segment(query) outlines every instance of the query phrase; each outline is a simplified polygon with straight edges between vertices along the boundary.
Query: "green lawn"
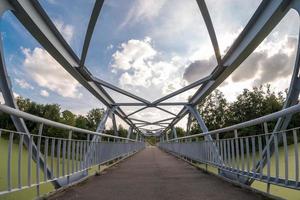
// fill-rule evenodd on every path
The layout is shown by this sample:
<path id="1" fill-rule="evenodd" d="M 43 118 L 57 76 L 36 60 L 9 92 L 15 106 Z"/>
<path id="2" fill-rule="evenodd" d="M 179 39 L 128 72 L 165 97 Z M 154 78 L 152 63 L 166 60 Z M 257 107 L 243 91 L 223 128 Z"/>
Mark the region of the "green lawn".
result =
<path id="1" fill-rule="evenodd" d="M 0 191 L 5 190 L 7 186 L 7 153 L 8 145 L 7 140 L 1 138 L 0 143 L 0 162 L 1 160 L 0 169 Z M 36 187 L 31 187 L 33 188 L 23 190 L 9 194 L 1 196 L 0 200 L 1 199 L 6 200 L 20 200 L 18 199 L 27 200 L 34 199 L 36 196 Z M 280 187 L 271 185 L 271 193 L 278 196 L 288 199 L 294 200 L 299 199 L 300 191 Z M 18 184 L 17 173 L 18 149 L 18 144 L 14 144 L 12 154 L 12 183 L 15 188 Z M 26 150 L 27 149 L 23 148 L 22 161 L 22 182 L 25 186 L 27 182 L 27 159 L 28 155 Z M 292 146 L 289 146 L 289 176 L 294 178 L 294 150 Z M 279 149 L 280 157 L 280 176 L 284 176 L 284 153 L 282 148 Z M 41 184 L 41 194 L 44 194 L 54 190 L 54 189 L 51 183 Z M 255 181 L 252 187 L 266 192 L 266 184 L 258 181 Z M 36 182 L 36 165 L 32 160 L 32 182 Z M 272 158 L 271 163 L 271 174 L 274 175 L 275 174 L 274 163 L 274 158 Z M 89 172 L 90 175 L 95 173 L 98 167 L 93 167 Z M 208 170 L 214 173 L 217 173 L 217 169 L 209 166 Z M 43 180 L 43 174 L 41 171 L 41 180 Z M 56 159 L 54 159 L 54 166 L 56 166 Z M 48 159 L 48 164 L 50 163 L 50 159 Z M 203 164 L 201 167 L 205 167 Z M 62 170 L 62 167 L 59 168 Z M 300 143 L 299 148 L 300 150 Z M 104 169 L 104 167 L 101 168 Z"/>
<path id="2" fill-rule="evenodd" d="M 0 141 L 0 162 L 1 160 L 0 167 L 0 191 L 7 190 L 7 161 L 8 141 L 2 138 Z M 35 187 L 31 187 L 33 188 L 26 189 L 8 194 L 0 196 L 0 200 L 28 200 L 35 199 L 37 192 Z M 11 169 L 12 175 L 12 184 L 13 188 L 17 187 L 18 183 L 18 144 L 13 144 L 12 153 L 12 165 Z M 25 147 L 23 147 L 22 156 L 22 184 L 27 185 L 28 158 L 28 154 Z M 45 194 L 54 190 L 54 188 L 51 183 L 44 183 L 46 184 L 41 184 L 40 189 L 40 194 Z M 34 161 L 32 161 L 32 166 L 31 173 L 32 175 L 31 182 L 34 183 L 36 182 L 36 165 Z M 94 167 L 88 171 L 90 175 L 94 174 L 99 167 Z M 56 175 L 56 167 L 57 161 L 55 157 L 54 162 L 54 175 Z M 44 175 L 42 171 L 40 173 L 40 180 L 43 181 L 44 179 Z M 62 173 L 62 159 L 60 159 L 60 176 Z M 50 164 L 50 157 L 48 157 L 48 167 Z M 101 166 L 101 170 L 105 168 L 105 166 Z M 66 163 L 65 165 L 65 171 L 66 169 Z M 67 158 L 66 161 L 67 163 Z"/>
<path id="3" fill-rule="evenodd" d="M 274 185 L 271 185 L 270 189 L 270 193 L 276 196 L 283 197 L 281 198 L 292 200 L 299 200 L 300 195 L 300 191 L 292 189 L 285 188 Z M 294 166 L 295 162 L 295 158 L 293 145 L 288 146 L 289 167 L 289 175 L 290 179 L 294 179 L 295 175 L 295 171 Z M 283 148 L 279 148 L 279 155 L 280 153 L 279 160 L 279 170 L 280 168 L 279 175 L 280 177 L 284 177 L 285 166 L 284 155 L 284 150 Z M 252 185 L 253 188 L 266 192 L 267 188 L 267 184 L 259 181 L 255 181 Z M 270 172 L 272 176 L 275 176 L 275 157 L 271 157 L 271 170 Z M 217 174 L 218 172 L 217 168 L 210 166 L 208 166 L 208 171 L 213 172 L 211 173 Z M 201 164 L 200 167 L 204 169 L 205 169 L 205 165 Z M 267 170 L 265 166 L 264 171 L 265 175 Z M 252 166 L 251 159 L 250 160 L 250 166 Z M 298 148 L 300 149 L 300 144 L 298 144 Z M 258 160 L 258 156 L 257 159 L 255 160 Z"/>

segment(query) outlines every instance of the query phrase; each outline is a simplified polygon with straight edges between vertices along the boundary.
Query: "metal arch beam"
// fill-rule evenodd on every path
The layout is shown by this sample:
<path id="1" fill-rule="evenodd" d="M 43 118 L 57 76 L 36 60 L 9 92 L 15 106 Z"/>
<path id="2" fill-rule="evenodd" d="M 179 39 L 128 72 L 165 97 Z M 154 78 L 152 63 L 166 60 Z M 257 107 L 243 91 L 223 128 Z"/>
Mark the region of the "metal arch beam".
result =
<path id="1" fill-rule="evenodd" d="M 150 124 L 145 124 L 138 126 L 137 127 L 137 128 L 141 128 L 147 126 L 159 126 L 163 128 L 166 128 L 167 126 L 162 125 L 158 123 L 157 124 L 149 123 Z"/>
<path id="2" fill-rule="evenodd" d="M 175 119 L 177 117 L 170 117 L 172 118 L 168 118 L 160 120 L 153 122 L 151 123 L 158 123 L 167 121 Z"/>
<path id="3" fill-rule="evenodd" d="M 137 96 L 122 89 L 113 85 L 98 78 L 94 77 L 92 77 L 93 80 L 99 84 L 115 91 L 124 95 L 133 99 L 137 100 L 146 104 L 150 104 L 150 102 L 142 98 Z"/>
<path id="4" fill-rule="evenodd" d="M 104 0 L 96 0 L 93 10 L 91 15 L 86 33 L 83 47 L 81 55 L 80 64 L 79 66 L 82 67 L 85 65 L 85 62 L 91 39 L 93 35 L 94 29 L 96 24 L 101 10 L 104 2 Z"/>
<path id="5" fill-rule="evenodd" d="M 191 124 L 192 122 L 191 115 L 189 112 L 188 117 L 187 125 L 186 132 L 186 136 L 190 134 Z"/>
<path id="6" fill-rule="evenodd" d="M 9 0 L 13 8 L 14 8 L 13 13 L 23 25 L 31 34 L 47 51 L 58 63 L 89 91 L 105 105 L 110 107 L 111 102 L 101 91 L 97 86 L 93 84 L 88 82 L 82 74 L 78 72 L 75 68 L 79 66 L 79 59 L 71 48 L 64 39 L 38 2 L 39 1 L 23 0 Z"/>
<path id="7" fill-rule="evenodd" d="M 178 116 L 177 115 L 167 110 L 157 106 L 154 108 L 156 108 L 164 112 L 174 116 Z"/>
<path id="8" fill-rule="evenodd" d="M 289 89 L 286 100 L 283 106 L 282 110 L 289 108 L 289 107 L 297 105 L 300 92 L 300 78 L 299 74 L 300 68 L 300 33 L 298 33 L 298 42 L 296 58 L 294 65 L 294 67 Z M 290 122 L 292 118 L 293 114 L 292 113 L 284 117 L 280 117 L 277 121 L 277 122 L 273 131 L 273 133 L 279 132 L 287 129 Z M 267 163 L 268 151 L 266 147 L 263 150 L 262 155 L 262 159 L 258 162 L 257 162 L 256 166 L 253 170 L 253 171 L 258 172 L 260 172 L 260 165 L 265 166 Z M 275 150 L 274 141 L 274 135 L 272 134 L 268 141 L 270 147 L 269 152 L 270 156 L 272 156 Z M 294 7 L 297 11 L 299 15 L 300 13 L 300 4 L 298 1 L 298 4 L 294 4 Z M 254 179 L 248 179 L 245 184 L 251 185 L 254 181 Z M 278 139 L 278 143 L 281 143 L 283 139 L 280 135 L 277 139 Z"/>
<path id="9" fill-rule="evenodd" d="M 229 76 L 254 50 L 266 37 L 272 30 L 281 20 L 285 15 L 290 8 L 291 4 L 297 3 L 297 0 L 275 0 L 271 1 L 267 0 L 264 0 L 257 9 L 244 29 L 240 34 L 224 57 L 222 58 L 222 62 L 223 66 L 216 68 L 212 73 L 212 80 L 202 85 L 200 89 L 193 95 L 189 102 L 192 105 L 196 105 L 203 100 Z M 168 130 L 188 113 L 188 109 L 183 108 L 179 113 L 177 118 L 173 120 L 169 127 L 164 131 L 164 133 Z"/>
<path id="10" fill-rule="evenodd" d="M 80 62 L 79 58 L 76 55 L 71 48 L 66 42 L 55 26 L 41 6 L 38 1 L 28 0 L 8 0 L 12 6 L 14 14 L 23 25 L 31 34 L 47 51 L 66 71 L 70 74 L 83 86 L 93 95 L 103 103 L 106 107 L 112 108 L 114 103 L 115 103 L 102 87 L 99 87 L 93 82 L 89 73 L 85 67 L 78 67 Z M 127 123 L 134 126 L 136 130 L 136 128 L 133 123 L 129 120 L 125 118 L 126 114 L 119 108 L 117 108 L 116 113 L 119 116 Z"/>
<path id="11" fill-rule="evenodd" d="M 2 42 L 2 33 L 0 33 L 0 86 L 0 90 L 4 99 L 6 105 L 17 110 L 19 110 L 18 106 L 13 94 L 11 82 L 9 75 L 8 76 L 4 55 L 4 50 Z M 30 138 L 27 136 L 30 134 L 28 130 L 24 120 L 22 118 L 12 115 L 10 115 L 14 125 L 18 132 L 20 132 L 25 133 L 24 142 L 25 146 L 28 147 Z M 35 162 L 39 160 L 41 170 L 42 169 L 44 169 L 45 164 L 43 158 L 39 152 L 35 144 L 35 142 L 33 142 L 32 147 L 32 158 Z M 4 5 L 3 2 L 0 3 L 2 11 L 0 14 L 0 18 L 4 12 L 4 8 L 11 8 L 8 3 L 9 2 L 4 1 L 5 3 Z M 58 181 L 59 180 L 56 180 L 52 182 L 56 189 L 57 188 L 61 186 Z M 52 174 L 48 167 L 46 168 L 47 172 L 46 176 L 49 178 L 52 177 Z"/>
<path id="12" fill-rule="evenodd" d="M 145 109 L 149 107 L 146 106 L 144 107 L 143 107 L 127 115 L 126 118 L 128 118 L 128 117 L 133 115 L 139 112 L 140 112 Z"/>
<path id="13" fill-rule="evenodd" d="M 130 103 L 122 102 L 120 103 L 115 103 L 111 105 L 114 106 L 145 106 L 149 107 L 162 106 L 182 106 L 190 104 L 187 102 L 163 102 L 155 105 L 151 103 L 152 104 L 138 103 Z"/>
<path id="14" fill-rule="evenodd" d="M 133 131 L 133 130 L 131 126 L 130 125 L 128 131 L 127 135 L 127 139 L 130 139 L 131 135 Z"/>
<path id="15" fill-rule="evenodd" d="M 175 96 L 184 92 L 200 85 L 210 80 L 211 78 L 211 76 L 206 76 L 208 77 L 205 77 L 186 86 L 165 96 L 152 102 L 152 104 L 156 105 L 162 102 Z"/>
<path id="16" fill-rule="evenodd" d="M 112 113 L 112 119 L 114 134 L 116 136 L 118 136 L 118 132 L 117 127 L 115 115 L 116 114 Z"/>
<path id="17" fill-rule="evenodd" d="M 152 123 L 144 120 L 143 120 L 132 118 L 127 118 L 133 121 L 135 121 L 145 123 Z"/>
<path id="18" fill-rule="evenodd" d="M 215 55 L 218 65 L 221 65 L 222 59 L 221 61 L 221 56 L 219 47 L 217 39 L 213 25 L 208 9 L 204 0 L 197 0 L 197 3 L 200 9 L 201 13 L 206 25 L 211 41 L 214 49 Z"/>
<path id="19" fill-rule="evenodd" d="M 173 137 L 174 139 L 177 139 L 177 132 L 175 126 L 172 127 Z M 176 141 L 177 141 L 178 140 L 176 140 Z"/>

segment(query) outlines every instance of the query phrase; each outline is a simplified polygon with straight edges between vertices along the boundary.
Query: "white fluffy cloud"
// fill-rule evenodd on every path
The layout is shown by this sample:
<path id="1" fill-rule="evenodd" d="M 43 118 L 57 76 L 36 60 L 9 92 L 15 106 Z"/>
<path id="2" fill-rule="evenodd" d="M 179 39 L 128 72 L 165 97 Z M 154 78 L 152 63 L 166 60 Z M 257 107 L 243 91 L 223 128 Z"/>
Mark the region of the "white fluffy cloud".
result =
<path id="1" fill-rule="evenodd" d="M 33 86 L 23 79 L 17 79 L 16 77 L 15 81 L 21 88 L 25 89 L 29 89 L 33 90 L 35 88 Z"/>
<path id="2" fill-rule="evenodd" d="M 63 36 L 68 43 L 70 43 L 73 37 L 74 33 L 74 27 L 72 25 L 66 24 L 62 21 L 58 20 L 54 20 L 54 23 L 56 27 Z"/>
<path id="3" fill-rule="evenodd" d="M 49 92 L 46 90 L 41 90 L 40 93 L 40 95 L 44 97 L 48 97 L 49 96 Z"/>
<path id="4" fill-rule="evenodd" d="M 161 54 L 155 49 L 154 50 L 153 44 L 150 38 L 147 37 L 143 40 L 130 40 L 127 42 L 121 44 L 120 49 L 115 52 L 112 57 L 113 58 L 112 65 L 113 71 L 120 74 L 119 83 L 121 87 L 126 88 L 127 86 L 149 88 L 159 88 L 158 94 L 165 94 L 180 88 L 184 86 L 187 83 L 181 79 L 184 67 L 183 63 L 181 62 L 181 58 L 175 56 L 171 60 L 163 59 Z"/>
<path id="5" fill-rule="evenodd" d="M 24 66 L 28 73 L 36 83 L 40 86 L 48 89 L 64 97 L 79 98 L 83 95 L 79 91 L 80 84 L 63 69 L 46 51 L 37 47 L 32 50 L 26 48 L 22 48 L 22 51 L 25 56 L 23 63 L 23 67 Z"/>
<path id="6" fill-rule="evenodd" d="M 0 91 L 0 104 L 4 104 L 5 103 L 2 93 Z"/>

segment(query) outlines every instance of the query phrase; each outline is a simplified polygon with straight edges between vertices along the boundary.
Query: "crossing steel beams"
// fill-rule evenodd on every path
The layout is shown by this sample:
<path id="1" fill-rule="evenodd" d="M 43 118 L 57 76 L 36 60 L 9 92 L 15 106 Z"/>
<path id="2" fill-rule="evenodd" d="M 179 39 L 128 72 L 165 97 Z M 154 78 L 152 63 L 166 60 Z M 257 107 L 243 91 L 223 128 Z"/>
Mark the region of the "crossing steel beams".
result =
<path id="1" fill-rule="evenodd" d="M 199 113 L 195 110 L 195 106 L 201 102 L 229 76 L 237 69 L 240 65 L 269 34 L 272 30 L 282 19 L 290 9 L 294 9 L 300 12 L 300 2 L 297 0 L 263 0 L 243 30 L 228 51 L 225 56 L 221 56 L 217 39 L 210 15 L 204 0 L 196 0 L 205 23 L 214 51 L 217 62 L 217 64 L 211 74 L 197 81 L 152 102 L 135 95 L 105 81 L 93 76 L 86 67 L 85 62 L 96 23 L 105 0 L 96 0 L 93 10 L 91 14 L 80 58 L 74 52 L 59 32 L 47 14 L 38 1 L 32 0 L 2 0 L 0 3 L 0 13 L 10 10 L 30 33 L 51 56 L 73 77 L 94 96 L 105 105 L 112 116 L 115 134 L 117 135 L 117 129 L 115 121 L 115 115 L 119 116 L 130 128 L 130 132 L 134 130 L 137 134 L 136 139 L 153 131 L 145 127 L 151 125 L 155 125 L 161 127 L 155 131 L 168 139 L 167 132 L 171 129 L 184 117 L 188 115 L 187 131 L 191 125 L 191 117 L 194 117 L 199 124 L 203 132 L 208 132 L 207 128 Z M 6 104 L 14 108 L 18 108 L 14 100 L 11 86 L 4 62 L 3 47 L 0 48 L 1 60 L 0 73 L 1 77 L 0 82 L 0 87 Z M 299 44 L 298 47 L 297 57 L 287 99 L 283 109 L 288 108 L 296 104 L 299 94 L 299 67 L 300 63 L 299 58 Z M 173 116 L 170 118 L 151 122 L 141 119 L 132 118 L 133 115 L 142 111 L 149 107 L 158 109 Z M 196 93 L 186 102 L 165 102 L 171 98 L 198 86 L 200 86 Z M 137 101 L 136 103 L 124 102 L 116 102 L 103 87 L 106 87 L 120 94 L 124 95 Z M 292 115 L 279 119 L 274 131 L 282 130 L 286 128 L 290 120 Z M 12 117 L 14 123 L 19 132 L 28 132 L 23 119 Z M 131 113 L 125 113 L 121 108 L 125 106 L 141 106 L 143 107 Z M 173 113 L 168 110 L 163 108 L 163 106 L 185 106 L 177 113 Z M 104 118 L 99 124 L 97 131 L 103 131 L 108 114 L 107 112 Z M 211 140 L 211 136 L 206 135 L 206 139 Z"/>

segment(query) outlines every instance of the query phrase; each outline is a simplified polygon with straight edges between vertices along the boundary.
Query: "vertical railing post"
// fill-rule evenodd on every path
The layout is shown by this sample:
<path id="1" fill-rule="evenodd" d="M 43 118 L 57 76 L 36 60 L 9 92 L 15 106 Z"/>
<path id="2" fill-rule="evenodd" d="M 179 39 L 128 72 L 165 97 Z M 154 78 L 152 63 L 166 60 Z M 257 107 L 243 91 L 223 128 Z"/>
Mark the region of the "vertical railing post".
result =
<path id="1" fill-rule="evenodd" d="M 192 117 L 190 113 L 188 115 L 187 127 L 186 130 L 186 136 L 190 135 L 190 131 L 191 127 Z M 189 139 L 185 139 L 186 143 L 188 141 L 186 140 L 191 140 L 189 141 L 193 140 L 191 138 Z"/>
<path id="2" fill-rule="evenodd" d="M 138 132 L 136 132 L 136 136 L 135 140 L 138 141 Z"/>
<path id="3" fill-rule="evenodd" d="M 67 158 L 68 156 L 67 160 L 68 158 L 67 167 L 67 184 L 70 184 L 70 168 L 71 156 L 71 152 L 72 136 L 72 130 L 70 130 L 68 136 L 68 154 Z"/>
<path id="4" fill-rule="evenodd" d="M 37 159 L 36 170 L 36 179 L 37 185 L 36 184 L 37 194 L 38 198 L 40 195 L 40 160 L 41 159 Z M 43 130 L 43 126 L 44 126 L 42 122 L 39 126 L 38 136 L 37 145 L 37 156 L 38 158 L 40 157 L 40 153 L 41 139 Z"/>
<path id="5" fill-rule="evenodd" d="M 130 139 L 131 135 L 133 130 L 131 126 L 130 125 L 127 133 L 127 139 Z M 126 140 L 126 143 L 128 143 L 128 140 Z"/>
<path id="6" fill-rule="evenodd" d="M 118 136 L 118 131 L 116 121 L 115 115 L 113 112 L 112 117 L 113 129 L 115 137 L 116 136 Z M 117 142 L 118 140 L 114 138 L 114 142 Z"/>
<path id="7" fill-rule="evenodd" d="M 173 136 L 176 142 L 178 142 L 177 138 L 177 134 L 176 129 L 174 126 L 172 128 Z"/>
<path id="8" fill-rule="evenodd" d="M 208 132 L 208 129 L 204 121 L 197 110 L 196 111 L 195 107 L 190 106 L 186 106 L 186 107 L 189 111 L 194 117 L 197 121 L 200 127 L 204 134 Z M 205 140 L 206 141 L 210 142 L 211 146 L 212 144 L 212 150 L 215 152 L 213 152 L 220 162 L 223 164 L 222 158 L 220 157 L 219 152 L 211 136 L 211 135 L 208 134 L 204 136 Z"/>

